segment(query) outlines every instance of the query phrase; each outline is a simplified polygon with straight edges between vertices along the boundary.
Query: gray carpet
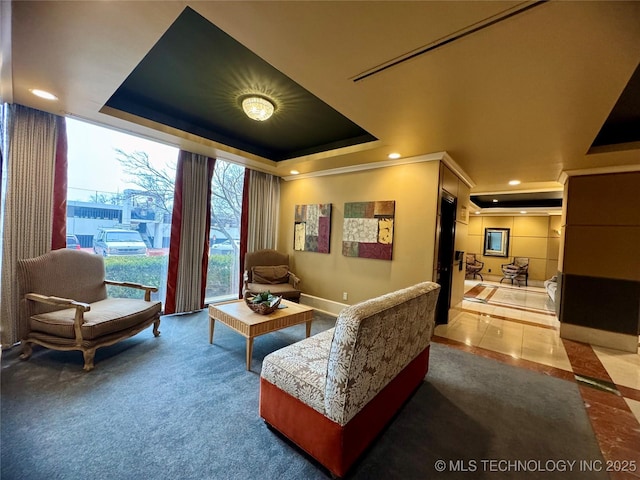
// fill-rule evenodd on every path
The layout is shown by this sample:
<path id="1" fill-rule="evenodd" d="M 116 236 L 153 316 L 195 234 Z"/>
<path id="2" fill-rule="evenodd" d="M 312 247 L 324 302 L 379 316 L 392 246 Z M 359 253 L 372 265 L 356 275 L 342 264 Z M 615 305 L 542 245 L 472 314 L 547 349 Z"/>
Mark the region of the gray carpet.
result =
<path id="1" fill-rule="evenodd" d="M 83 373 L 81 353 L 57 352 L 37 348 L 28 362 L 18 360 L 18 348 L 3 353 L 1 379 L 1 478 L 35 480 L 70 479 L 328 479 L 325 471 L 264 425 L 258 415 L 260 361 L 267 353 L 304 337 L 304 325 L 260 337 L 255 341 L 252 372 L 245 371 L 245 340 L 226 327 L 217 324 L 214 345 L 209 345 L 206 311 L 198 314 L 163 319 L 160 338 L 154 338 L 150 329 L 120 344 L 98 350 L 95 371 Z M 432 343 L 431 366 L 425 381 L 383 434 L 355 466 L 349 476 L 358 479 L 502 479 L 609 478 L 603 473 L 580 472 L 577 464 L 563 472 L 548 470 L 563 467 L 558 461 L 602 460 L 576 385 L 570 382 L 512 367 Z M 313 327 L 314 333 L 332 326 L 332 318 L 319 316 Z M 436 460 L 445 460 L 444 472 L 436 471 Z M 500 461 L 529 461 L 510 465 Z"/>

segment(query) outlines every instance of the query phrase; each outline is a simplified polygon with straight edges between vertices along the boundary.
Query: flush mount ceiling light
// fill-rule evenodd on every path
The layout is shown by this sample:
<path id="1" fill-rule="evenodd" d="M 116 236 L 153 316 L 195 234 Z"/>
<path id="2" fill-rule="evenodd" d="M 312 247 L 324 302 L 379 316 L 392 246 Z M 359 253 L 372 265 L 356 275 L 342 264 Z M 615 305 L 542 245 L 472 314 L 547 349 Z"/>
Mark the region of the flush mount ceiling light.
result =
<path id="1" fill-rule="evenodd" d="M 51 93 L 43 90 L 37 89 L 30 89 L 29 91 L 33 94 L 41 98 L 48 100 L 58 100 L 58 97 Z"/>
<path id="2" fill-rule="evenodd" d="M 254 95 L 245 97 L 242 101 L 242 108 L 246 115 L 253 120 L 260 121 L 264 121 L 268 119 L 273 115 L 275 108 L 273 103 L 264 97 Z"/>

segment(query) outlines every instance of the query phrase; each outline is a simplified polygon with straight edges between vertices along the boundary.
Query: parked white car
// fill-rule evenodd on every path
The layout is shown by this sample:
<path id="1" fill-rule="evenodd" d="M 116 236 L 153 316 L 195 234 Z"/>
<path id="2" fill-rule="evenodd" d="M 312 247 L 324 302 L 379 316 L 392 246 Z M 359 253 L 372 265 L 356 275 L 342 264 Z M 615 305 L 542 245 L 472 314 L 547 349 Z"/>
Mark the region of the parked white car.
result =
<path id="1" fill-rule="evenodd" d="M 95 253 L 105 257 L 109 256 L 136 255 L 148 255 L 147 247 L 142 238 L 139 232 L 132 230 L 109 228 L 99 230 L 93 241 L 93 249 Z"/>
<path id="2" fill-rule="evenodd" d="M 210 254 L 229 254 L 233 253 L 234 249 L 234 245 L 228 240 L 224 240 L 224 241 L 213 244 L 210 248 Z M 235 246 L 235 250 L 239 249 L 239 242 L 234 240 Z"/>

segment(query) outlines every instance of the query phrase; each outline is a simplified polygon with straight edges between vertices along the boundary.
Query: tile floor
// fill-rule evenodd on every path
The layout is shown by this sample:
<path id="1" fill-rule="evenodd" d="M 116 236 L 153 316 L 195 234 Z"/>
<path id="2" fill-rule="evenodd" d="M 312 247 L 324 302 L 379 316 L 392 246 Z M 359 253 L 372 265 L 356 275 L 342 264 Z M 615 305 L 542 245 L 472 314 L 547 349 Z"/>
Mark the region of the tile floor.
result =
<path id="1" fill-rule="evenodd" d="M 451 310 L 449 324 L 436 326 L 434 341 L 523 368 L 538 371 L 577 383 L 604 457 L 613 466 L 619 466 L 623 462 L 635 462 L 635 471 L 611 471 L 611 479 L 640 480 L 640 350 L 635 354 L 564 340 L 559 337 L 559 324 L 551 301 L 543 288 L 510 286 L 493 282 L 469 281 L 465 282 L 465 299 L 459 307 Z"/>

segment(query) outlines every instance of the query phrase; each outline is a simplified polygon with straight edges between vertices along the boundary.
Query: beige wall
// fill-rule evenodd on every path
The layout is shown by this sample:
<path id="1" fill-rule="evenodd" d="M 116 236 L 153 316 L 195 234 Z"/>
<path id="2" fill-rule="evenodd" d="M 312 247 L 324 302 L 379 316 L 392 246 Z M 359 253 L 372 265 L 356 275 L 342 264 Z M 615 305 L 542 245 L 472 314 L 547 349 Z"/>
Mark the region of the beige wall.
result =
<path id="1" fill-rule="evenodd" d="M 352 304 L 385 293 L 423 281 L 432 280 L 435 231 L 437 211 L 439 162 L 425 162 L 352 173 L 281 182 L 281 194 L 278 250 L 289 254 L 292 269 L 302 280 L 301 287 L 304 293 L 334 301 Z M 377 201 L 395 200 L 395 219 L 393 257 L 391 261 L 347 257 L 342 255 L 342 235 L 344 202 Z M 298 204 L 311 204 L 316 203 L 332 203 L 330 254 L 293 251 L 294 206 Z M 348 292 L 348 301 L 342 301 L 342 292 Z"/>
<path id="2" fill-rule="evenodd" d="M 531 215 L 515 216 L 480 216 L 472 215 L 469 221 L 469 234 L 466 252 L 482 255 L 483 250 L 484 232 L 486 228 L 510 228 L 510 240 L 508 257 L 489 257 L 481 256 L 480 260 L 486 263 L 482 273 L 502 277 L 501 264 L 508 263 L 515 257 L 526 257 L 530 258 L 529 279 L 536 281 L 544 281 L 557 273 L 560 242 L 560 234 L 561 216 L 535 216 Z"/>

